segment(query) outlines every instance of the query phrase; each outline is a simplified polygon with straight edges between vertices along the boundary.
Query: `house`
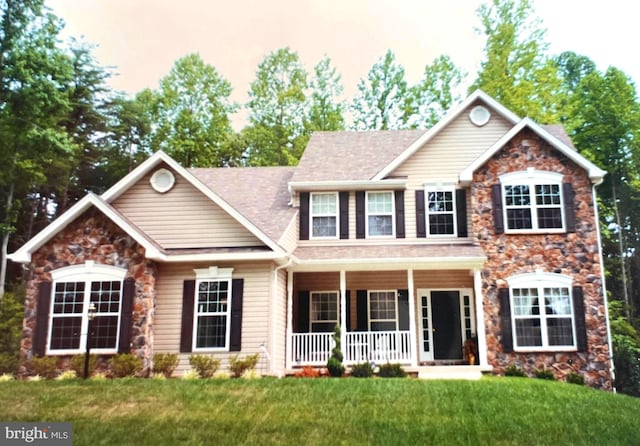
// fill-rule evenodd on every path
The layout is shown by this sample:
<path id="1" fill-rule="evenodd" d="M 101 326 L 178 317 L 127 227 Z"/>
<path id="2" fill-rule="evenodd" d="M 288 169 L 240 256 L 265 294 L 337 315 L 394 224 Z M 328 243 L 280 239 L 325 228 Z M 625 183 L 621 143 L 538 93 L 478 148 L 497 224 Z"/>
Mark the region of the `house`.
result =
<path id="1" fill-rule="evenodd" d="M 561 126 L 543 126 L 514 114 L 483 92 L 477 90 L 428 131 L 315 132 L 297 167 L 185 169 L 164 153 L 157 152 L 102 195 L 89 194 L 9 257 L 30 268 L 21 354 L 24 361 L 34 355 L 59 355 L 62 368 L 67 357 L 85 352 L 89 304 L 96 306 L 91 339 L 92 352 L 104 355 L 133 351 L 150 368 L 154 352 L 180 353 L 178 375 L 189 369 L 189 354 L 213 354 L 225 363 L 231 355 L 260 353 L 259 372 L 281 376 L 303 365 L 324 366 L 330 354 L 334 325 L 342 326 L 342 348 L 346 366 L 365 361 L 398 363 L 422 376 L 479 376 L 483 371 L 501 374 L 512 363 L 530 372 L 544 367 L 560 378 L 571 372 L 580 373 L 591 387 L 612 389 L 611 347 L 595 190 L 606 173 L 577 153 Z"/>

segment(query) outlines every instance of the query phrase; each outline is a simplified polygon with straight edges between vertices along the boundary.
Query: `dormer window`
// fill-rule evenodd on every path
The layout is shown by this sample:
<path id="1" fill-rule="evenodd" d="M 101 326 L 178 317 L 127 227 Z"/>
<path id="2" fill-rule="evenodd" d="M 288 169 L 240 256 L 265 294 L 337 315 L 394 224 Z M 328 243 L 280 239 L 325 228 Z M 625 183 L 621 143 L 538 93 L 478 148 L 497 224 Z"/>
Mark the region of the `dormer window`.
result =
<path id="1" fill-rule="evenodd" d="M 367 216 L 367 236 L 372 237 L 394 236 L 394 194 L 390 191 L 384 192 L 367 192 L 367 200 L 366 204 Z"/>
<path id="2" fill-rule="evenodd" d="M 338 234 L 337 230 L 338 224 L 338 193 L 312 193 L 310 206 L 311 234 L 311 238 L 337 238 Z"/>

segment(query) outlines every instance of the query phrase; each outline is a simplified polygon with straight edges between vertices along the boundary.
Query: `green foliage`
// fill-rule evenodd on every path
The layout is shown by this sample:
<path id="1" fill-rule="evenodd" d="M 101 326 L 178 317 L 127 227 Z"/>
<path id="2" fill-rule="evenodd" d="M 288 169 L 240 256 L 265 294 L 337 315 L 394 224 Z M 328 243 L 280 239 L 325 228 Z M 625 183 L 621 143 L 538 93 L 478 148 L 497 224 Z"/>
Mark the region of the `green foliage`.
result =
<path id="1" fill-rule="evenodd" d="M 128 353 L 124 354 L 116 354 L 109 361 L 113 375 L 118 378 L 129 377 L 134 376 L 142 370 L 142 360 L 133 353 Z"/>
<path id="2" fill-rule="evenodd" d="M 50 379 L 55 378 L 58 373 L 57 366 L 58 357 L 52 356 L 42 356 L 40 357 L 33 357 L 28 361 L 27 368 L 31 370 L 34 374 L 43 378 Z"/>
<path id="3" fill-rule="evenodd" d="M 332 349 L 330 358 L 328 359 L 327 366 L 330 376 L 335 377 L 340 377 L 344 375 L 345 369 L 343 363 L 343 355 L 341 351 L 341 329 L 339 324 L 336 324 L 333 333 L 332 338 L 334 345 L 333 349 Z"/>
<path id="4" fill-rule="evenodd" d="M 543 369 L 538 369 L 534 370 L 534 374 L 535 378 L 547 380 L 554 380 L 556 379 L 554 374 L 553 371 L 545 368 L 541 368 Z"/>
<path id="5" fill-rule="evenodd" d="M 9 373 L 14 374 L 17 370 L 19 359 L 20 345 L 22 333 L 22 324 L 24 316 L 24 287 L 20 287 L 12 292 L 6 292 L 0 299 L 0 374 Z"/>
<path id="6" fill-rule="evenodd" d="M 638 397 L 640 397 L 640 347 L 631 338 L 621 335 L 613 335 L 613 358 L 615 369 L 615 387 L 618 392 Z"/>
<path id="7" fill-rule="evenodd" d="M 357 86 L 358 92 L 352 101 L 351 108 L 353 115 L 353 126 L 355 130 L 380 130 L 397 129 L 405 127 L 408 119 L 407 110 L 407 85 L 404 68 L 396 62 L 394 53 L 388 49 L 384 56 L 379 59 L 370 70 L 366 79 L 360 79 Z"/>
<path id="8" fill-rule="evenodd" d="M 69 365 L 70 369 L 74 371 L 78 377 L 84 377 L 84 371 L 85 355 L 75 355 L 71 357 Z M 98 355 L 90 354 L 89 359 L 88 372 L 88 376 L 92 376 L 97 368 L 98 362 Z"/>
<path id="9" fill-rule="evenodd" d="M 516 377 L 525 377 L 527 376 L 523 369 L 514 364 L 511 364 L 505 368 L 504 374 L 505 376 Z"/>
<path id="10" fill-rule="evenodd" d="M 345 370 L 345 368 L 341 361 L 334 357 L 329 357 L 327 364 L 327 369 L 331 377 L 343 377 Z"/>
<path id="11" fill-rule="evenodd" d="M 373 376 L 374 372 L 373 368 L 369 362 L 365 362 L 357 364 L 352 366 L 350 376 L 355 377 L 369 377 Z"/>
<path id="12" fill-rule="evenodd" d="M 573 372 L 570 372 L 566 377 L 566 382 L 569 383 L 579 385 L 584 385 L 585 383 L 584 376 L 581 374 Z"/>
<path id="13" fill-rule="evenodd" d="M 407 374 L 400 364 L 394 363 L 387 363 L 379 366 L 378 376 L 385 378 L 403 378 L 407 376 Z"/>
<path id="14" fill-rule="evenodd" d="M 332 131 L 343 130 L 345 125 L 343 114 L 345 106 L 343 102 L 339 99 L 343 92 L 343 88 L 341 82 L 341 77 L 337 72 L 335 67 L 331 65 L 331 60 L 325 56 L 314 68 L 314 77 L 310 80 L 311 94 L 311 101 L 308 120 L 308 128 L 312 131 Z"/>
<path id="15" fill-rule="evenodd" d="M 240 359 L 239 354 L 229 358 L 229 365 L 232 377 L 234 378 L 238 378 L 242 377 L 244 373 L 255 368 L 259 359 L 259 355 L 257 353 L 252 355 L 247 356 L 243 359 Z"/>
<path id="16" fill-rule="evenodd" d="M 219 368 L 220 364 L 220 360 L 211 356 L 207 355 L 197 355 L 193 354 L 189 356 L 189 362 L 192 368 L 196 370 L 197 373 L 200 378 L 209 378 L 213 376 Z"/>
<path id="17" fill-rule="evenodd" d="M 178 355 L 173 353 L 154 353 L 153 358 L 153 373 L 159 373 L 165 376 L 166 378 L 170 378 L 178 364 Z"/>

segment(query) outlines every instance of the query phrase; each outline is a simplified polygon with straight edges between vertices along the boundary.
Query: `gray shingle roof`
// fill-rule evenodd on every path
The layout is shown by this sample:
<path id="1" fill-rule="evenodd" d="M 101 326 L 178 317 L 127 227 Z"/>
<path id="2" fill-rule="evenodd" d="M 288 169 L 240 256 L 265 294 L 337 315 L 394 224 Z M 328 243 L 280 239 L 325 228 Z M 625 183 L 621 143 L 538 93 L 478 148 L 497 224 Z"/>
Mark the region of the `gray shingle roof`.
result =
<path id="1" fill-rule="evenodd" d="M 288 204 L 290 197 L 288 190 L 288 184 L 294 172 L 295 167 L 254 167 L 252 168 L 192 168 L 187 170 L 191 173 L 273 240 L 277 242 L 296 213 L 296 209 L 291 208 Z"/>
<path id="2" fill-rule="evenodd" d="M 300 161 L 297 169 L 292 178 L 293 182 L 314 181 L 366 180 L 370 179 L 386 166 L 423 134 L 426 130 L 391 130 L 389 131 L 367 131 L 315 132 L 311 138 Z"/>

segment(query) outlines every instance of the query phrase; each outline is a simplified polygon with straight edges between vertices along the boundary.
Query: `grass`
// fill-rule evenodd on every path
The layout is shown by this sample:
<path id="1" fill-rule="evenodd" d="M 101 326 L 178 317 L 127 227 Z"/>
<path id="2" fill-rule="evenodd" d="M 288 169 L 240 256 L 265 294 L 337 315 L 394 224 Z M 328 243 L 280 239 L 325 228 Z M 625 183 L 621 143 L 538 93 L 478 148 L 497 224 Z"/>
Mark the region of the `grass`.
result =
<path id="1" fill-rule="evenodd" d="M 297 444 L 452 445 L 550 445 L 637 444 L 640 438 L 640 400 L 564 383 L 522 378 L 486 378 L 480 381 L 424 381 L 412 379 L 265 379 L 252 380 L 152 380 L 130 379 L 85 382 L 80 380 L 0 383 L 0 421 L 64 421 L 73 423 L 74 445 L 138 445 L 142 444 L 173 445 L 241 444 L 280 445 Z"/>

